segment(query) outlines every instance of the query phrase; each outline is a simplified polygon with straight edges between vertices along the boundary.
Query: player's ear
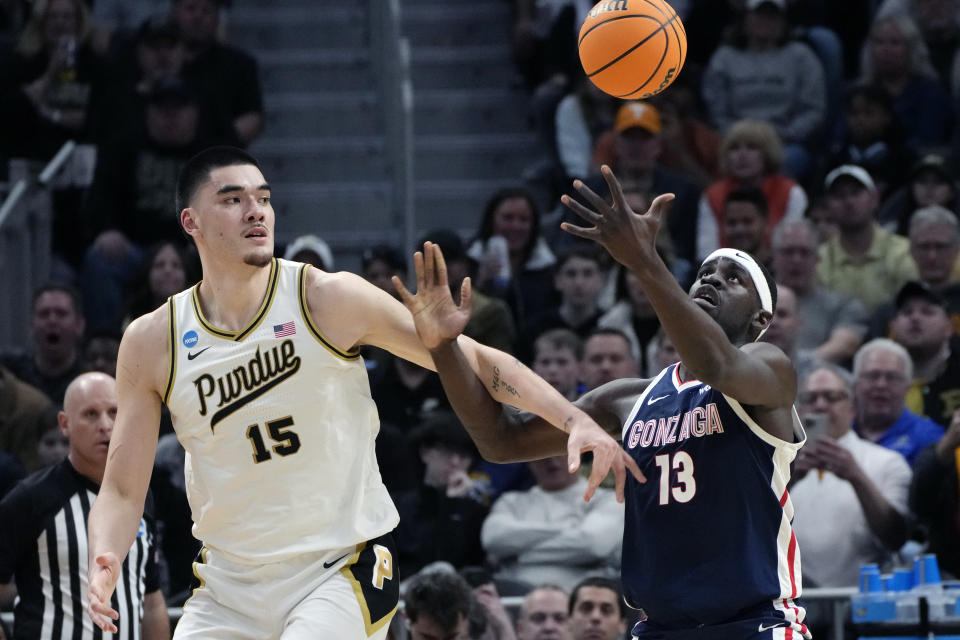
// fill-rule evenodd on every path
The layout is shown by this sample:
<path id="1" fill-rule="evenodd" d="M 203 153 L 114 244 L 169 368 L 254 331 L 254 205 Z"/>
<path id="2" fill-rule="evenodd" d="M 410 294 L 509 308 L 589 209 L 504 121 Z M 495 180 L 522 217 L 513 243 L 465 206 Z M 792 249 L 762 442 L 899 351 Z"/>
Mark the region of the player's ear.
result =
<path id="1" fill-rule="evenodd" d="M 189 207 L 182 209 L 180 216 L 180 220 L 183 230 L 189 235 L 193 235 L 193 232 L 197 230 L 198 226 L 197 227 L 196 215 L 193 209 Z"/>
<path id="2" fill-rule="evenodd" d="M 773 319 L 773 314 L 768 311 L 761 309 L 755 315 L 752 322 L 754 328 L 758 335 L 769 327 Z"/>

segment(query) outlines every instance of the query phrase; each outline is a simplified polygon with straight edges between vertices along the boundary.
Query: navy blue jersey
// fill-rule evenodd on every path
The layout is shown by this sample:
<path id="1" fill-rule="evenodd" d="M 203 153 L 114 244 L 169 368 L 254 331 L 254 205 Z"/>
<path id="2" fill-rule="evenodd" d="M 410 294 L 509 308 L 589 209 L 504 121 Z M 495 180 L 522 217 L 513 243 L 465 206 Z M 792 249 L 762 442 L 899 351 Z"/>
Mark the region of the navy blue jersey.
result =
<path id="1" fill-rule="evenodd" d="M 623 428 L 623 444 L 648 479 L 644 485 L 630 479 L 627 486 L 622 572 L 625 599 L 631 606 L 643 609 L 651 622 L 670 629 L 721 623 L 766 605 L 782 612 L 786 621 L 802 622 L 804 612 L 791 600 L 801 594 L 800 556 L 792 529 L 793 508 L 786 490 L 790 465 L 805 437 L 794 410 L 795 443 L 784 442 L 762 430 L 748 415 L 739 402 L 696 380 L 680 383 L 677 364 L 669 366 L 654 379 L 635 404 Z"/>

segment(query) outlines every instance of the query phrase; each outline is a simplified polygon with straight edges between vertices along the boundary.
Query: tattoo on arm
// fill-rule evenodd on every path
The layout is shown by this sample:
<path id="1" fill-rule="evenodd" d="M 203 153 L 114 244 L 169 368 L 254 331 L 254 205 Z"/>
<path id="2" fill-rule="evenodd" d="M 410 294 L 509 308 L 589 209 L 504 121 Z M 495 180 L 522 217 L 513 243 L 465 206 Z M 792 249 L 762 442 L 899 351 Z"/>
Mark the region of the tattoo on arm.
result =
<path id="1" fill-rule="evenodd" d="M 569 433 L 570 424 L 573 420 L 573 416 L 570 416 L 564 421 L 563 426 L 563 430 L 568 432 Z"/>
<path id="2" fill-rule="evenodd" d="M 502 383 L 503 390 L 519 399 L 520 395 L 516 388 L 504 380 L 501 380 L 499 367 L 494 367 L 492 383 L 492 388 L 494 392 L 498 392 Z"/>

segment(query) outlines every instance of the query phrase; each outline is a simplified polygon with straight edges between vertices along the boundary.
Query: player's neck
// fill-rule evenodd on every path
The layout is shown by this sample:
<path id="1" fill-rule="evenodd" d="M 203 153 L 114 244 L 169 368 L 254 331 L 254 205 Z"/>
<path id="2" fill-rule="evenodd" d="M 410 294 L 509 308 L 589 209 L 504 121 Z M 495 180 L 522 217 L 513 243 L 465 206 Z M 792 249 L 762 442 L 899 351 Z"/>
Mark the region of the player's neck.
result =
<path id="1" fill-rule="evenodd" d="M 232 264 L 227 268 L 209 267 L 204 264 L 203 279 L 198 290 L 198 296 L 202 312 L 207 321 L 217 328 L 229 331 L 238 331 L 246 327 L 261 305 L 266 294 L 271 271 L 271 262 L 262 267 Z"/>

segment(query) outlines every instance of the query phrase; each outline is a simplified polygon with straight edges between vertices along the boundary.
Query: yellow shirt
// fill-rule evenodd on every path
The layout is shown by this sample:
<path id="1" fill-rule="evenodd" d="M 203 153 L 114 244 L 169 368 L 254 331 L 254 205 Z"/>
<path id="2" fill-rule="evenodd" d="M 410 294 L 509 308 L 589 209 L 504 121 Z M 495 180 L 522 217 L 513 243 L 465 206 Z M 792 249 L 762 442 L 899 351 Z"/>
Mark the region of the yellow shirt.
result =
<path id="1" fill-rule="evenodd" d="M 833 237 L 821 246 L 817 275 L 823 285 L 839 293 L 860 300 L 870 313 L 881 304 L 892 300 L 905 282 L 918 277 L 916 267 L 909 251 L 909 241 L 905 238 L 891 233 L 875 225 L 873 241 L 867 252 L 861 258 L 852 258 L 842 247 L 838 237 Z"/>

